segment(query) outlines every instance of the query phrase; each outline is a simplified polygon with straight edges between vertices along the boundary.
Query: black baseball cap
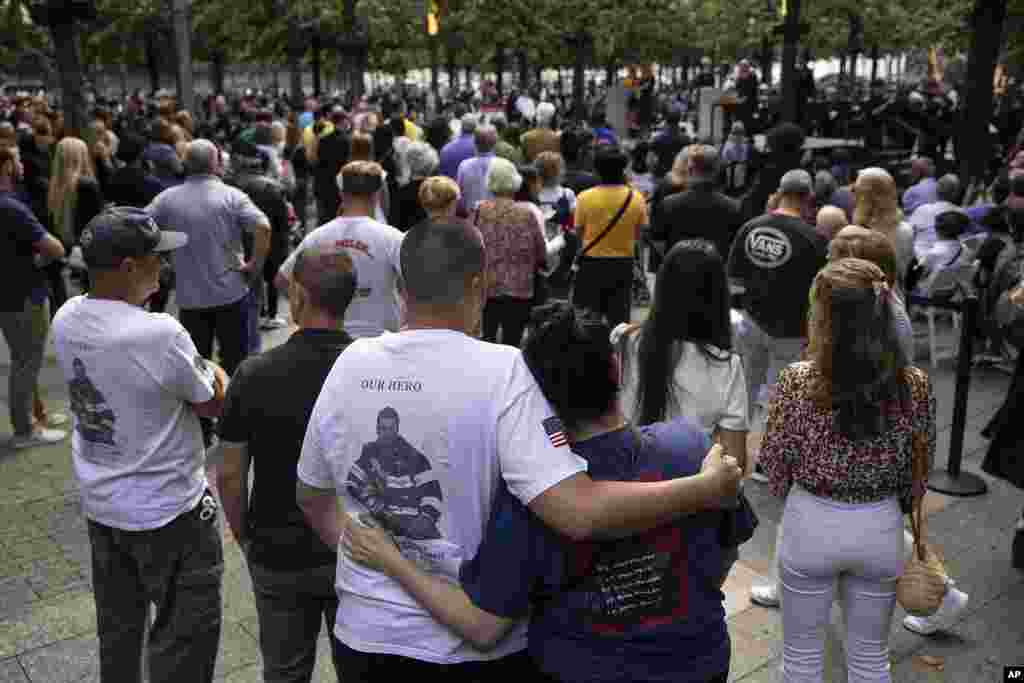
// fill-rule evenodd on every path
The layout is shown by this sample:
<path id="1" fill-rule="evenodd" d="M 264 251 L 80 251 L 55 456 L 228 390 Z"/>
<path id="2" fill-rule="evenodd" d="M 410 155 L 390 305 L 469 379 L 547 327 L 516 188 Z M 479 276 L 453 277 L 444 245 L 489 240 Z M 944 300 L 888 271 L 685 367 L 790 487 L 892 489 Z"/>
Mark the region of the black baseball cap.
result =
<path id="1" fill-rule="evenodd" d="M 152 253 L 167 252 L 184 246 L 188 241 L 188 235 L 181 232 L 161 230 L 152 216 L 146 210 L 125 206 L 115 206 L 105 210 L 88 222 L 79 239 L 86 264 L 91 267 L 102 268 L 115 268 L 126 258 L 132 257 L 136 258 Z"/>

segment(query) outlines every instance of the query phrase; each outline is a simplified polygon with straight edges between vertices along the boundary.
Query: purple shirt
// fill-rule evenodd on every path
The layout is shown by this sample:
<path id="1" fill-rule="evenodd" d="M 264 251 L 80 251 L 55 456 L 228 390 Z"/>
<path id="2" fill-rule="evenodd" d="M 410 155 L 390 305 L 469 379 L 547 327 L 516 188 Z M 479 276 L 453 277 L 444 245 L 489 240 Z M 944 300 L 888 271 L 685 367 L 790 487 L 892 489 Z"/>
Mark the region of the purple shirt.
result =
<path id="1" fill-rule="evenodd" d="M 924 178 L 916 184 L 907 189 L 904 193 L 902 200 L 904 213 L 908 217 L 921 205 L 938 201 L 937 190 L 937 181 L 933 178 Z"/>
<path id="2" fill-rule="evenodd" d="M 465 160 L 459 165 L 457 173 L 457 182 L 459 186 L 461 195 L 459 202 L 460 207 L 469 212 L 476 208 L 478 203 L 487 199 L 493 199 L 495 195 L 487 188 L 487 178 L 491 162 L 495 157 L 495 153 L 489 153 Z"/>
<path id="3" fill-rule="evenodd" d="M 461 162 L 476 155 L 474 135 L 460 135 L 459 137 L 445 145 L 440 152 L 440 164 L 439 173 L 456 181 L 459 166 Z"/>

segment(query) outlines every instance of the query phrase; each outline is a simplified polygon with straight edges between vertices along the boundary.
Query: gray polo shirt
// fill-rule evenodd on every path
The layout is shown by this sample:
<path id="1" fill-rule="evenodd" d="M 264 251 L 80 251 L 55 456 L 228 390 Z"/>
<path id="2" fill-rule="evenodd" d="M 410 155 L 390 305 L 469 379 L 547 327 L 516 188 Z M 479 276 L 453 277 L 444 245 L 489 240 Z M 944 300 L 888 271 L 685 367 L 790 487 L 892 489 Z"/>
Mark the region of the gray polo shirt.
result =
<path id="1" fill-rule="evenodd" d="M 188 245 L 171 253 L 176 272 L 176 300 L 181 309 L 199 309 L 221 306 L 237 302 L 247 294 L 249 287 L 239 268 L 244 262 L 242 232 L 253 232 L 258 225 L 269 225 L 269 219 L 242 190 L 225 184 L 219 177 L 211 175 L 189 176 L 184 184 L 167 189 L 158 195 L 147 208 L 162 228 L 184 232 L 189 236 Z"/>

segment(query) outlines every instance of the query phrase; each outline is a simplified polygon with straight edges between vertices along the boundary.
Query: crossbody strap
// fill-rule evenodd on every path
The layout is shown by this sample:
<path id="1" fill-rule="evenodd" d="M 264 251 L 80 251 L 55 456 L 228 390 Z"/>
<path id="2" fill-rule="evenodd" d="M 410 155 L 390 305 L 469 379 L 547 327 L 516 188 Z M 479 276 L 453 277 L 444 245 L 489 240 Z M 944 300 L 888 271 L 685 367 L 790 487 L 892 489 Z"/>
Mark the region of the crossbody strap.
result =
<path id="1" fill-rule="evenodd" d="M 627 196 L 625 201 L 621 207 L 604 230 L 593 240 L 582 249 L 577 258 L 581 259 L 595 247 L 603 238 L 607 236 L 610 232 L 619 222 L 630 205 L 633 197 L 634 192 L 631 188 L 627 188 L 628 190 Z"/>

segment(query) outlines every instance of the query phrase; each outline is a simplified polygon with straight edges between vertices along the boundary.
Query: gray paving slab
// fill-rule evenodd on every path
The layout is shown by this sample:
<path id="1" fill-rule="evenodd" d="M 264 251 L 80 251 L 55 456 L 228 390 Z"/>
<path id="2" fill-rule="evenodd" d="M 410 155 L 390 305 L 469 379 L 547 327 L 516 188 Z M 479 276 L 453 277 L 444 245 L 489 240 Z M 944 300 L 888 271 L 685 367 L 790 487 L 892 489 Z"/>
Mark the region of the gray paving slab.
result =
<path id="1" fill-rule="evenodd" d="M 15 454 L 0 447 L 0 610 L 0 683 L 33 683 L 70 680 L 95 681 L 95 618 L 91 592 L 88 538 L 70 462 L 69 443 Z M 1024 494 L 1001 482 L 990 480 L 990 492 L 984 497 L 943 501 L 946 507 L 929 516 L 928 531 L 947 556 L 950 573 L 971 596 L 971 606 L 951 634 L 925 639 L 901 628 L 902 612 L 897 608 L 890 637 L 895 681 L 986 681 L 1024 649 L 1018 614 L 1024 605 L 1024 575 L 1009 568 L 1009 545 Z M 225 533 L 224 626 L 217 672 L 219 682 L 252 683 L 262 678 L 256 617 L 248 571 L 230 535 Z M 728 620 L 733 640 L 732 680 L 756 683 L 777 681 L 783 643 L 780 610 L 741 606 Z M 976 369 L 972 374 L 964 452 L 964 470 L 976 472 L 988 442 L 979 434 L 1004 397 L 1010 377 L 994 370 Z M 768 570 L 783 505 L 765 486 L 750 482 L 746 491 L 762 522 L 754 538 L 741 549 L 740 562 L 745 577 Z M 931 374 L 938 401 L 938 466 L 945 466 L 952 422 L 953 366 L 946 361 L 936 372 L 924 363 Z M 40 382 L 50 409 L 66 411 L 66 391 L 50 350 Z M 833 683 L 845 681 L 841 617 L 835 610 L 828 652 Z M 943 673 L 917 671 L 914 657 L 931 653 L 950 658 Z M 316 682 L 335 680 L 323 632 L 319 649 Z M 0 403 L 4 399 L 7 352 L 0 339 Z M 263 334 L 265 348 L 287 339 L 288 329 Z M 0 412 L 0 442 L 10 429 L 5 405 Z M 749 583 L 735 582 L 731 591 L 749 591 Z M 1016 620 L 1011 628 L 999 626 Z"/>
<path id="2" fill-rule="evenodd" d="M 10 658 L 5 660 L 0 660 L 0 683 L 31 683 L 25 673 L 20 664 L 16 658 Z"/>
<path id="3" fill-rule="evenodd" d="M 18 659 L 26 672 L 31 683 L 76 683 L 82 681 L 99 681 L 98 641 L 93 634 L 86 636 L 60 641 L 20 655 Z"/>

